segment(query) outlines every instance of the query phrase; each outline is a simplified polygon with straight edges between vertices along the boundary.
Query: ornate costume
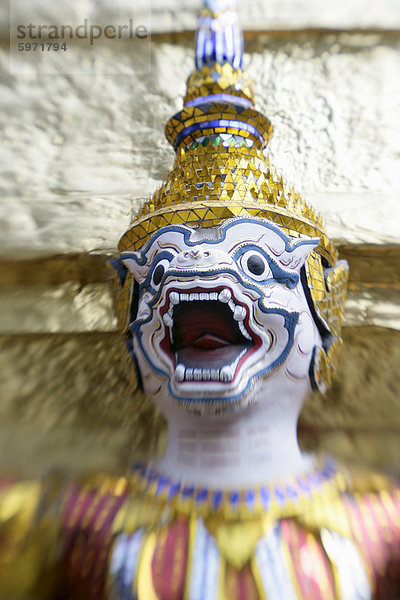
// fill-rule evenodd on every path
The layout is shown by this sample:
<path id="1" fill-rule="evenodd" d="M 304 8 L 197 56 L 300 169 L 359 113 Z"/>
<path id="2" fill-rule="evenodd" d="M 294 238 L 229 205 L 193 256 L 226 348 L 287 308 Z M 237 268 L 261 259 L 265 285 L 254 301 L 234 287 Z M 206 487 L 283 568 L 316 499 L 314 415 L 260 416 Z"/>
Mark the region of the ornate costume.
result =
<path id="1" fill-rule="evenodd" d="M 270 122 L 254 108 L 251 82 L 242 69 L 242 43 L 236 15 L 229 2 L 208 2 L 200 18 L 196 44 L 196 69 L 188 81 L 184 108 L 167 123 L 166 134 L 177 154 L 173 170 L 155 196 L 145 204 L 121 240 L 119 258 L 112 261 L 110 270 L 119 325 L 125 339 L 134 388 L 141 386 L 162 407 L 172 406 L 201 420 L 239 414 L 258 403 L 278 402 L 287 410 L 298 394 L 299 405 L 311 386 L 324 390 L 330 383 L 341 341 L 340 332 L 348 269 L 324 231 L 320 217 L 272 171 L 263 151 L 273 132 Z M 102 473 L 73 482 L 52 475 L 43 483 L 4 481 L 0 490 L 1 599 L 26 598 L 145 600 L 394 600 L 400 598 L 400 491 L 389 479 L 375 475 L 355 476 L 327 460 L 315 468 L 261 485 L 196 485 L 189 477 L 174 477 L 150 465 L 136 465 L 126 477 L 114 478 Z M 219 465 L 214 457 L 208 464 L 211 470 Z M 190 460 L 190 439 L 184 443 Z"/>
<path id="2" fill-rule="evenodd" d="M 400 587 L 400 491 L 387 479 L 374 474 L 355 478 L 329 462 L 300 478 L 257 489 L 222 491 L 181 487 L 179 482 L 169 481 L 141 465 L 136 465 L 127 479 L 98 475 L 78 483 L 50 479 L 43 484 L 4 482 L 0 498 L 0 513 L 3 523 L 0 571 L 1 598 L 40 598 L 97 599 L 189 600 L 330 599 L 397 599 Z"/>

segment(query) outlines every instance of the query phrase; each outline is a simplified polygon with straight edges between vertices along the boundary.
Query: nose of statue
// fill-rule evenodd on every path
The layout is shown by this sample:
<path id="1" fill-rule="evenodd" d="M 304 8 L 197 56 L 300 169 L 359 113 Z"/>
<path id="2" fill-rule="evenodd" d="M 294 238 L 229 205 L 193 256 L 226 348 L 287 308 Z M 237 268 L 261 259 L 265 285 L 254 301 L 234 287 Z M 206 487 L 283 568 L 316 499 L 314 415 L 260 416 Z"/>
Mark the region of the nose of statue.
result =
<path id="1" fill-rule="evenodd" d="M 232 263 L 229 255 L 219 250 L 208 248 L 195 247 L 191 249 L 182 252 L 174 259 L 175 265 L 178 269 L 198 270 L 196 269 L 210 269 L 215 268 L 222 264 L 226 265 Z"/>

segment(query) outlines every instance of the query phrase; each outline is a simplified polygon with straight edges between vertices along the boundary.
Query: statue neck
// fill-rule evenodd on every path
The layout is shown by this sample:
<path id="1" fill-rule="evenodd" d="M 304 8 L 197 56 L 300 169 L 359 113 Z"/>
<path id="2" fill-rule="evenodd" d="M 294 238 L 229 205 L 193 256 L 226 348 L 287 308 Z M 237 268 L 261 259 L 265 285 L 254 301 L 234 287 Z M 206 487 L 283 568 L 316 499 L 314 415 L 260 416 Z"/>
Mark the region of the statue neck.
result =
<path id="1" fill-rule="evenodd" d="M 295 401 L 292 396 L 271 402 L 259 401 L 234 415 L 219 417 L 204 417 L 192 416 L 181 410 L 175 409 L 168 411 L 168 438 L 164 455 L 156 465 L 157 471 L 176 480 L 181 480 L 187 484 L 202 487 L 225 489 L 267 485 L 271 482 L 297 476 L 313 468 L 314 464 L 313 458 L 301 453 L 297 439 L 297 418 L 303 401 Z"/>

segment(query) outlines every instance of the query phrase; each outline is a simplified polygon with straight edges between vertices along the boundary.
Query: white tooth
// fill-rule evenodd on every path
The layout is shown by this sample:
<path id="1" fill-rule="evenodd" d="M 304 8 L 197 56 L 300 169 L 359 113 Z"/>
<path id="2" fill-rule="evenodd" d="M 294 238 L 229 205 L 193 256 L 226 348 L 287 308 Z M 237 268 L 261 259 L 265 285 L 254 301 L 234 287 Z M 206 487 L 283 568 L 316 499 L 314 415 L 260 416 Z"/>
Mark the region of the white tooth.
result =
<path id="1" fill-rule="evenodd" d="M 219 293 L 218 298 L 218 300 L 224 303 L 228 303 L 230 300 L 232 296 L 232 295 L 229 289 L 225 288 Z"/>
<path id="2" fill-rule="evenodd" d="M 178 364 L 175 370 L 175 375 L 177 380 L 179 381 L 183 381 L 185 377 L 185 368 L 183 364 Z"/>
<path id="3" fill-rule="evenodd" d="M 172 319 L 173 315 L 173 307 L 170 307 L 168 311 L 168 313 Z"/>
<path id="4" fill-rule="evenodd" d="M 243 336 L 247 339 L 252 341 L 252 337 L 251 336 L 247 331 L 242 321 L 239 321 L 238 324 L 240 330 Z"/>
<path id="5" fill-rule="evenodd" d="M 199 295 L 198 293 L 194 293 L 190 295 L 193 296 L 193 300 L 199 300 Z"/>
<path id="6" fill-rule="evenodd" d="M 200 293 L 199 295 L 199 299 L 202 300 L 209 300 L 209 294 L 207 293 Z"/>
<path id="7" fill-rule="evenodd" d="M 179 303 L 180 299 L 179 294 L 176 292 L 174 291 L 170 293 L 169 298 L 171 304 L 176 305 Z"/>
<path id="8" fill-rule="evenodd" d="M 231 299 L 228 303 L 228 305 L 231 309 L 234 313 L 234 311 L 236 307 L 236 305 L 234 301 L 232 300 Z"/>
<path id="9" fill-rule="evenodd" d="M 165 324 L 169 327 L 172 327 L 173 323 L 173 319 L 171 317 L 168 313 L 165 313 L 163 316 L 163 320 Z"/>
<path id="10" fill-rule="evenodd" d="M 209 295 L 209 299 L 212 300 L 218 300 L 218 294 L 214 292 L 215 293 L 210 293 Z"/>
<path id="11" fill-rule="evenodd" d="M 219 369 L 210 369 L 210 376 L 212 380 L 219 380 Z"/>
<path id="12" fill-rule="evenodd" d="M 236 306 L 236 308 L 234 310 L 233 319 L 237 321 L 243 321 L 246 315 L 246 309 L 242 306 Z"/>
<path id="13" fill-rule="evenodd" d="M 185 379 L 188 381 L 193 379 L 193 369 L 189 368 L 191 369 L 187 368 L 185 374 Z"/>
<path id="14" fill-rule="evenodd" d="M 211 376 L 210 369 L 203 369 L 202 372 L 202 379 L 205 381 L 210 380 Z"/>
<path id="15" fill-rule="evenodd" d="M 202 370 L 200 369 L 193 369 L 193 380 L 197 380 L 198 381 L 202 379 Z"/>
<path id="16" fill-rule="evenodd" d="M 225 366 L 221 369 L 220 374 L 220 380 L 223 381 L 227 382 L 232 381 L 232 380 L 234 376 L 234 370 L 230 364 L 229 366 Z"/>
<path id="17" fill-rule="evenodd" d="M 180 300 L 181 302 L 184 301 L 188 301 L 189 299 L 189 294 L 181 294 L 180 296 Z"/>

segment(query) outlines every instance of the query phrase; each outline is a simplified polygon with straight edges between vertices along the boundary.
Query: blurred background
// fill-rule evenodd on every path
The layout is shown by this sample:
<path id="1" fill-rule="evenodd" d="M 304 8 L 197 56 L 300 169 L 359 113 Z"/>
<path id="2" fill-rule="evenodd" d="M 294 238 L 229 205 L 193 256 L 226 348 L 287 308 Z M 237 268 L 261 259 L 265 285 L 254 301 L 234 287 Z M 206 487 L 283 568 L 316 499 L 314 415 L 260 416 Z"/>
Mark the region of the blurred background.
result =
<path id="1" fill-rule="evenodd" d="M 164 424 L 144 396 L 132 395 L 120 352 L 121 346 L 106 279 L 106 263 L 143 199 L 154 191 L 171 168 L 174 155 L 162 133 L 167 119 L 181 107 L 187 77 L 193 66 L 193 40 L 200 0 L 152 0 L 151 4 L 133 0 L 11 0 L 11 12 L 4 1 L 0 7 L 0 186 L 2 199 L 0 209 L 0 467 L 19 474 L 36 477 L 56 464 L 72 472 L 94 468 L 123 469 L 134 456 L 150 455 L 162 446 Z M 299 429 L 303 448 L 326 451 L 340 458 L 399 472 L 400 464 L 400 99 L 400 4 L 393 0 L 237 0 L 245 38 L 245 67 L 254 81 L 257 105 L 274 124 L 274 137 L 268 150 L 271 162 L 323 215 L 329 234 L 350 264 L 350 286 L 344 332 L 345 348 L 335 384 L 326 397 L 315 394 L 304 408 Z M 98 39 L 92 46 L 82 39 L 67 40 L 68 50 L 59 56 L 16 49 L 16 25 L 29 23 L 79 26 L 85 19 L 100 26 L 132 21 L 146 26 L 152 38 L 123 40 Z"/>

